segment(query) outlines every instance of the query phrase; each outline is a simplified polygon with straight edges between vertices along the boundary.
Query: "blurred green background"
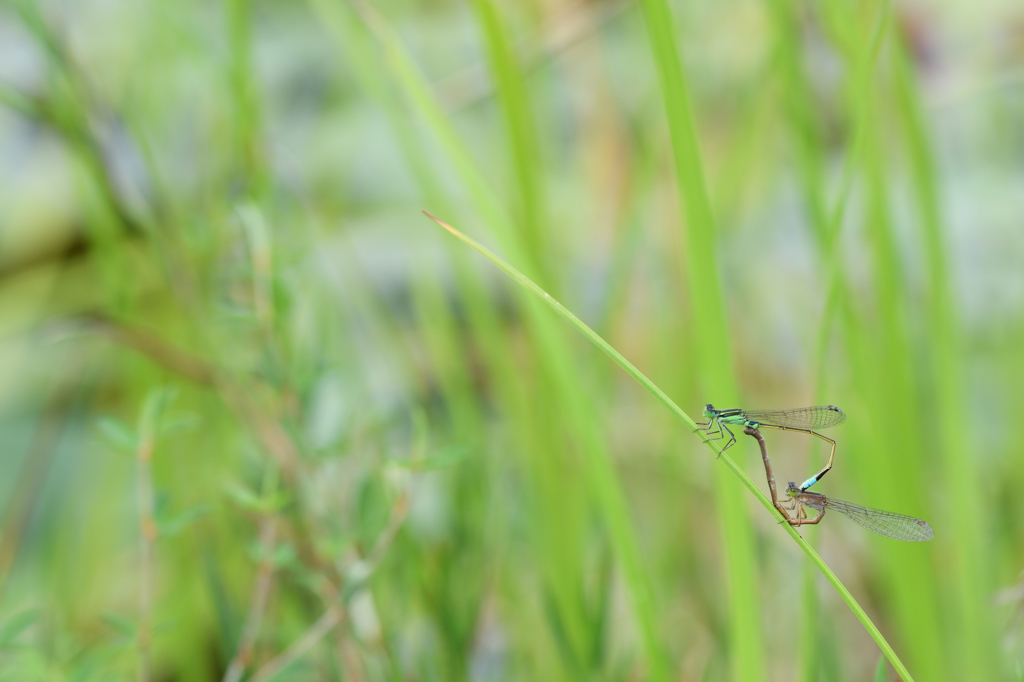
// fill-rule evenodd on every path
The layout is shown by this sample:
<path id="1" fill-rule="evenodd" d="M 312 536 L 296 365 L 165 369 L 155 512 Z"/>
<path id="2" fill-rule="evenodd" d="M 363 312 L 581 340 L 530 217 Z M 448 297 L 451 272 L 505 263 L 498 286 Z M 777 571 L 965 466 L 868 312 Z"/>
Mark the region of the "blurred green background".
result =
<path id="1" fill-rule="evenodd" d="M 418 212 L 424 207 L 500 253 L 584 319 L 697 419 L 705 403 L 757 409 L 835 403 L 847 411 L 833 469 L 818 492 L 929 520 L 935 541 L 910 545 L 871 535 L 835 514 L 803 530 L 919 680 L 1024 679 L 1024 455 L 1012 427 L 1024 409 L 1024 8 L 1013 2 L 487 0 L 86 2 L 3 2 L 0 15 L 0 680 L 893 680 L 873 640 L 805 556 L 697 438 L 579 334 Z M 816 438 L 765 432 L 780 485 L 819 469 L 826 453 Z M 764 487 L 757 446 L 743 435 L 729 454 Z"/>

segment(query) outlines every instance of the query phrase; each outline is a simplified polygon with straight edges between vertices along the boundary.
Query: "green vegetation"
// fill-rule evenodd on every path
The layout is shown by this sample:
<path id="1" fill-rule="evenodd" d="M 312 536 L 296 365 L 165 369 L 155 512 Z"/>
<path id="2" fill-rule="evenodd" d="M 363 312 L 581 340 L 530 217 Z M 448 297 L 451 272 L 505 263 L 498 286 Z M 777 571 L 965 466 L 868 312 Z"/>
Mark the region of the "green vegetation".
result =
<path id="1" fill-rule="evenodd" d="M 0 6 L 0 296 L 3 449 L 0 454 L 0 680 L 704 680 L 1024 680 L 1023 466 L 1012 428 L 1024 400 L 1024 234 L 1019 227 L 1020 98 L 1002 88 L 1024 57 L 977 43 L 1019 9 L 927 16 L 887 2 L 633 3 L 366 2 L 74 3 L 10 0 Z M 691 419 L 707 404 L 756 408 L 836 403 L 847 413 L 833 467 L 816 492 L 928 520 L 936 534 L 932 543 L 894 543 L 832 517 L 796 532 L 771 507 L 757 446 L 742 435 L 726 455 L 702 446 Z M 816 437 L 765 431 L 779 485 L 821 468 L 829 451 Z M 460 229 L 458 241 L 423 217 L 421 209 Z"/>

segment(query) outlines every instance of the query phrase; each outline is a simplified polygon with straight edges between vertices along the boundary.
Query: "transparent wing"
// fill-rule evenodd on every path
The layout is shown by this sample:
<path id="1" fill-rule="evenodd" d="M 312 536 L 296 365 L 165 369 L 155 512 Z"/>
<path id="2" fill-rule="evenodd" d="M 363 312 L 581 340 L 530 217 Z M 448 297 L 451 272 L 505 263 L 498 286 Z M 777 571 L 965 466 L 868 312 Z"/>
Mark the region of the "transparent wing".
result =
<path id="1" fill-rule="evenodd" d="M 745 410 L 744 415 L 749 420 L 763 424 L 810 430 L 824 429 L 841 424 L 846 420 L 846 414 L 838 407 L 831 405 L 819 406 L 778 410 Z"/>
<path id="2" fill-rule="evenodd" d="M 927 522 L 913 517 L 869 508 L 839 500 L 829 498 L 825 506 L 829 510 L 838 511 L 859 525 L 880 535 L 897 540 L 913 542 L 930 541 L 934 535 L 933 530 Z"/>

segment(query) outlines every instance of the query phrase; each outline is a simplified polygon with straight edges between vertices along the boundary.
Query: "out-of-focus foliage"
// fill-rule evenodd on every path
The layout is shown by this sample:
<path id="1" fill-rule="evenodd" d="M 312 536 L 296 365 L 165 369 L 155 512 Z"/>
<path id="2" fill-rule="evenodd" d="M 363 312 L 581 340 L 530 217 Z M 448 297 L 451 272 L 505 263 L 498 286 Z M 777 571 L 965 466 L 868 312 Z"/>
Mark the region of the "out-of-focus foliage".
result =
<path id="1" fill-rule="evenodd" d="M 1013 429 L 1024 406 L 1024 135 L 1024 7 L 993 3 L 542 1 L 76 2 L 10 0 L 0 5 L 0 466 L 0 679 L 33 680 L 883 679 L 876 644 L 788 538 L 661 406 L 548 311 L 527 303 L 499 273 L 418 213 L 425 207 L 502 253 L 601 333 L 696 418 L 706 402 L 773 408 L 834 402 L 850 415 L 821 493 L 928 519 L 936 540 L 916 546 L 870 536 L 835 514 L 804 530 L 919 680 L 1020 679 L 1024 673 L 1024 454 Z M 812 438 L 765 432 L 781 484 L 819 469 L 825 452 Z M 744 437 L 729 454 L 763 481 L 757 447 Z M 682 72 L 669 79 L 675 60 L 657 36 L 679 44 Z M 700 148 L 677 146 L 692 131 Z"/>

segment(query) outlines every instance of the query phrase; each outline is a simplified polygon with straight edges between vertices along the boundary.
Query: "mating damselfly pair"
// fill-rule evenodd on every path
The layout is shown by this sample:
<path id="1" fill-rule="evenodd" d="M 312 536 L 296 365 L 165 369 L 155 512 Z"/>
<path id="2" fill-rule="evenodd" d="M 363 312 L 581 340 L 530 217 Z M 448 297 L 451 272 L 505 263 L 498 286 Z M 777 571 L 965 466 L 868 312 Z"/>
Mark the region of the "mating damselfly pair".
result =
<path id="1" fill-rule="evenodd" d="M 812 431 L 841 424 L 847 418 L 840 408 L 831 405 L 783 410 L 743 410 L 739 409 L 717 410 L 709 403 L 703 414 L 709 420 L 699 426 L 701 431 L 711 434 L 717 425 L 718 431 L 709 440 L 721 439 L 727 432 L 729 439 L 722 452 L 735 443 L 735 437 L 729 429 L 729 425 L 744 427 L 744 432 L 759 441 L 773 504 L 790 525 L 796 526 L 820 523 L 827 510 L 835 510 L 866 529 L 888 538 L 905 541 L 927 541 L 932 539 L 934 534 L 928 523 L 918 518 L 866 507 L 807 491 L 809 487 L 822 478 L 832 466 L 836 442 Z M 779 502 L 773 473 L 764 440 L 759 431 L 760 427 L 797 431 L 819 437 L 833 445 L 826 467 L 798 487 L 791 481 L 786 491 L 789 498 L 789 504 Z M 806 508 L 817 510 L 817 514 L 812 518 L 808 516 Z"/>

